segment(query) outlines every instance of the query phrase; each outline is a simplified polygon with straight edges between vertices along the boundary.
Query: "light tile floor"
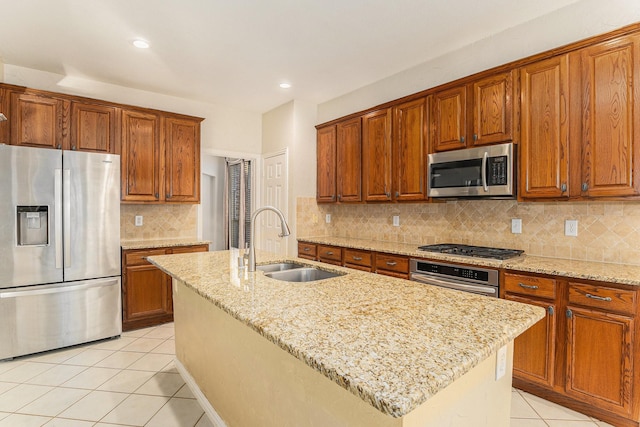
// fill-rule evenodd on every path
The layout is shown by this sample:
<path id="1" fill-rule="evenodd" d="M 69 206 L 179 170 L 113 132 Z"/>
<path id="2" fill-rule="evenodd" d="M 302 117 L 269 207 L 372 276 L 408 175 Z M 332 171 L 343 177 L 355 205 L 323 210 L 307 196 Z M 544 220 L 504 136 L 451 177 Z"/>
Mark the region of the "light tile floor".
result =
<path id="1" fill-rule="evenodd" d="M 175 347 L 173 323 L 127 332 L 120 338 L 0 362 L 0 427 L 126 427 L 137 426 L 160 427 L 212 427 L 211 423 L 174 367 Z M 603 427 L 607 424 L 516 389 L 512 393 L 511 427 Z"/>

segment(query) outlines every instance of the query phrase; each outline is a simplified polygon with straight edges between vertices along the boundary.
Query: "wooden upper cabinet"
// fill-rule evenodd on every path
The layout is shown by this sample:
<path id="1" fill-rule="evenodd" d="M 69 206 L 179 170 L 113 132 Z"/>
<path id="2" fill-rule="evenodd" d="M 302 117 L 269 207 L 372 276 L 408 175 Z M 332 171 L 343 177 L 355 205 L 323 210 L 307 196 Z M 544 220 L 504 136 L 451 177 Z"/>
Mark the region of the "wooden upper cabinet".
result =
<path id="1" fill-rule="evenodd" d="M 367 114 L 362 117 L 362 150 L 363 192 L 365 201 L 390 201 L 392 197 L 392 155 L 391 132 L 391 109 L 385 109 Z"/>
<path id="2" fill-rule="evenodd" d="M 359 202 L 362 200 L 361 181 L 362 145 L 361 140 L 361 120 L 359 116 L 358 118 L 347 120 L 336 125 L 337 132 L 336 151 L 336 170 L 337 198 L 339 202 Z"/>
<path id="3" fill-rule="evenodd" d="M 116 143 L 117 121 L 118 108 L 113 106 L 93 104 L 72 101 L 71 106 L 71 136 L 70 150 L 88 151 L 104 153 L 120 153 Z"/>
<path id="4" fill-rule="evenodd" d="M 466 139 L 467 127 L 467 86 L 460 86 L 433 94 L 431 101 L 431 151 L 442 151 L 465 148 L 467 143 Z"/>
<path id="5" fill-rule="evenodd" d="M 520 197 L 525 198 L 565 198 L 569 196 L 568 186 L 569 182 L 569 134 L 568 111 L 569 67 L 567 54 L 525 66 L 520 69 L 521 99 L 521 130 L 519 168 Z"/>
<path id="6" fill-rule="evenodd" d="M 168 117 L 164 121 L 165 154 L 164 158 L 165 194 L 165 202 L 178 202 L 195 203 L 200 202 L 200 119 L 196 120 Z"/>
<path id="7" fill-rule="evenodd" d="M 394 189 L 394 198 L 398 201 L 417 201 L 426 200 L 426 168 L 427 148 L 426 144 L 427 108 L 427 98 L 422 98 L 417 100 L 401 104 L 393 108 L 394 132 L 392 140 Z"/>
<path id="8" fill-rule="evenodd" d="M 575 91 L 580 103 L 572 113 L 573 118 L 580 120 L 572 142 L 581 149 L 579 157 L 582 161 L 582 171 L 575 181 L 574 193 L 589 197 L 627 196 L 640 194 L 640 93 L 640 35 L 622 37 L 583 49 L 571 56 L 572 81 L 580 82 Z"/>
<path id="9" fill-rule="evenodd" d="M 317 129 L 317 196 L 316 198 L 318 202 L 337 202 L 336 191 L 336 181 L 337 165 L 336 158 L 337 130 L 335 124 Z"/>
<path id="10" fill-rule="evenodd" d="M 129 110 L 122 110 L 122 117 L 121 178 L 122 184 L 122 201 L 139 202 L 160 201 L 160 184 L 162 177 L 160 163 L 160 116 L 145 111 Z"/>
<path id="11" fill-rule="evenodd" d="M 513 140 L 513 117 L 514 81 L 517 75 L 515 70 L 505 73 L 497 74 L 477 81 L 472 84 L 473 96 L 473 130 L 471 134 L 472 141 L 468 145 L 479 145 L 494 144 Z"/>
<path id="12" fill-rule="evenodd" d="M 11 118 L 10 109 L 10 94 L 9 90 L 0 87 L 0 113 L 3 113 L 7 119 L 6 121 L 0 121 L 0 144 L 10 144 L 10 116 Z"/>
<path id="13" fill-rule="evenodd" d="M 494 144 L 513 140 L 514 121 L 515 111 L 513 101 L 514 97 L 514 82 L 517 77 L 515 70 L 503 73 L 495 74 L 468 84 L 444 90 L 433 94 L 431 104 L 431 152 L 444 151 L 482 145 Z"/>
<path id="14" fill-rule="evenodd" d="M 69 144 L 66 124 L 69 114 L 69 101 L 47 96 L 18 92 L 11 92 L 11 144 L 36 147 L 60 149 L 67 149 Z"/>

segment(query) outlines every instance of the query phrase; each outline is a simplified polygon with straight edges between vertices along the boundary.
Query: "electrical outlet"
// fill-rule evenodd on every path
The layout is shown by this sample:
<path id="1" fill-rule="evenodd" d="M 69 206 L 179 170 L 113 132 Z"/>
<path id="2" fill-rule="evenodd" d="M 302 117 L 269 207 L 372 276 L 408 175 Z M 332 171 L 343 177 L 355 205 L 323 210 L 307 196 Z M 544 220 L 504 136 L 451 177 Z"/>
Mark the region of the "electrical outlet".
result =
<path id="1" fill-rule="evenodd" d="M 496 360 L 496 375 L 495 377 L 496 381 L 503 377 L 506 373 L 507 359 L 507 346 L 504 346 L 498 350 Z"/>
<path id="2" fill-rule="evenodd" d="M 143 226 L 143 216 L 139 215 L 136 215 L 135 218 L 135 226 L 140 227 L 138 226 Z"/>
<path id="3" fill-rule="evenodd" d="M 392 218 L 392 222 L 393 226 L 394 226 L 398 227 L 400 224 L 400 219 L 399 215 L 394 215 Z"/>
<path id="4" fill-rule="evenodd" d="M 522 232 L 522 219 L 517 218 L 513 218 L 511 221 L 511 232 L 514 234 L 521 234 Z"/>
<path id="5" fill-rule="evenodd" d="M 325 218 L 325 222 L 328 224 L 329 223 L 331 223 L 331 214 L 326 214 Z"/>
<path id="6" fill-rule="evenodd" d="M 566 220 L 565 223 L 565 236 L 569 236 L 576 237 L 578 236 L 578 220 Z"/>

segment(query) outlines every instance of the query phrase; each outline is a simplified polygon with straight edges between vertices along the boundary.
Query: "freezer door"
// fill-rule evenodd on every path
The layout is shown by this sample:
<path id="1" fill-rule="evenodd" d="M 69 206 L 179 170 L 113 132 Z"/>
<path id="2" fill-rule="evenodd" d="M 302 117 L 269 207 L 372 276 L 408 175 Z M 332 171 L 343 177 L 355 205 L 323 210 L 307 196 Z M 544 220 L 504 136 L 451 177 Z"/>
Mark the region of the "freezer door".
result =
<path id="1" fill-rule="evenodd" d="M 62 189 L 62 153 L 57 150 L 5 145 L 0 145 L 0 289 L 28 285 L 59 282 L 63 280 L 62 255 L 62 206 L 60 202 Z"/>
<path id="2" fill-rule="evenodd" d="M 68 151 L 63 152 L 63 184 L 64 281 L 71 281 L 119 275 L 121 270 L 120 263 L 120 159 L 118 155 Z"/>
<path id="3" fill-rule="evenodd" d="M 0 290 L 0 359 L 11 358 L 27 354 L 35 353 L 120 335 L 121 331 L 121 287 L 120 276 L 86 281 L 14 288 Z"/>

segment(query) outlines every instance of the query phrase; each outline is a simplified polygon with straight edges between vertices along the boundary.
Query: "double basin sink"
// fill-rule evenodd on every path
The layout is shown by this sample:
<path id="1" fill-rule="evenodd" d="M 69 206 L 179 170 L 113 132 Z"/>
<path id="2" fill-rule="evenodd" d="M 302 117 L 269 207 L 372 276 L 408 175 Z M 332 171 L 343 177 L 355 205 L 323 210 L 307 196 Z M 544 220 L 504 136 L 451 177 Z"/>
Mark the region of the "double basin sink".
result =
<path id="1" fill-rule="evenodd" d="M 308 282 L 326 279 L 340 276 L 344 274 L 319 269 L 314 267 L 306 266 L 301 264 L 290 262 L 285 262 L 281 263 L 275 263 L 260 265 L 256 266 L 256 269 L 265 272 L 265 276 L 278 280 L 290 282 Z"/>

